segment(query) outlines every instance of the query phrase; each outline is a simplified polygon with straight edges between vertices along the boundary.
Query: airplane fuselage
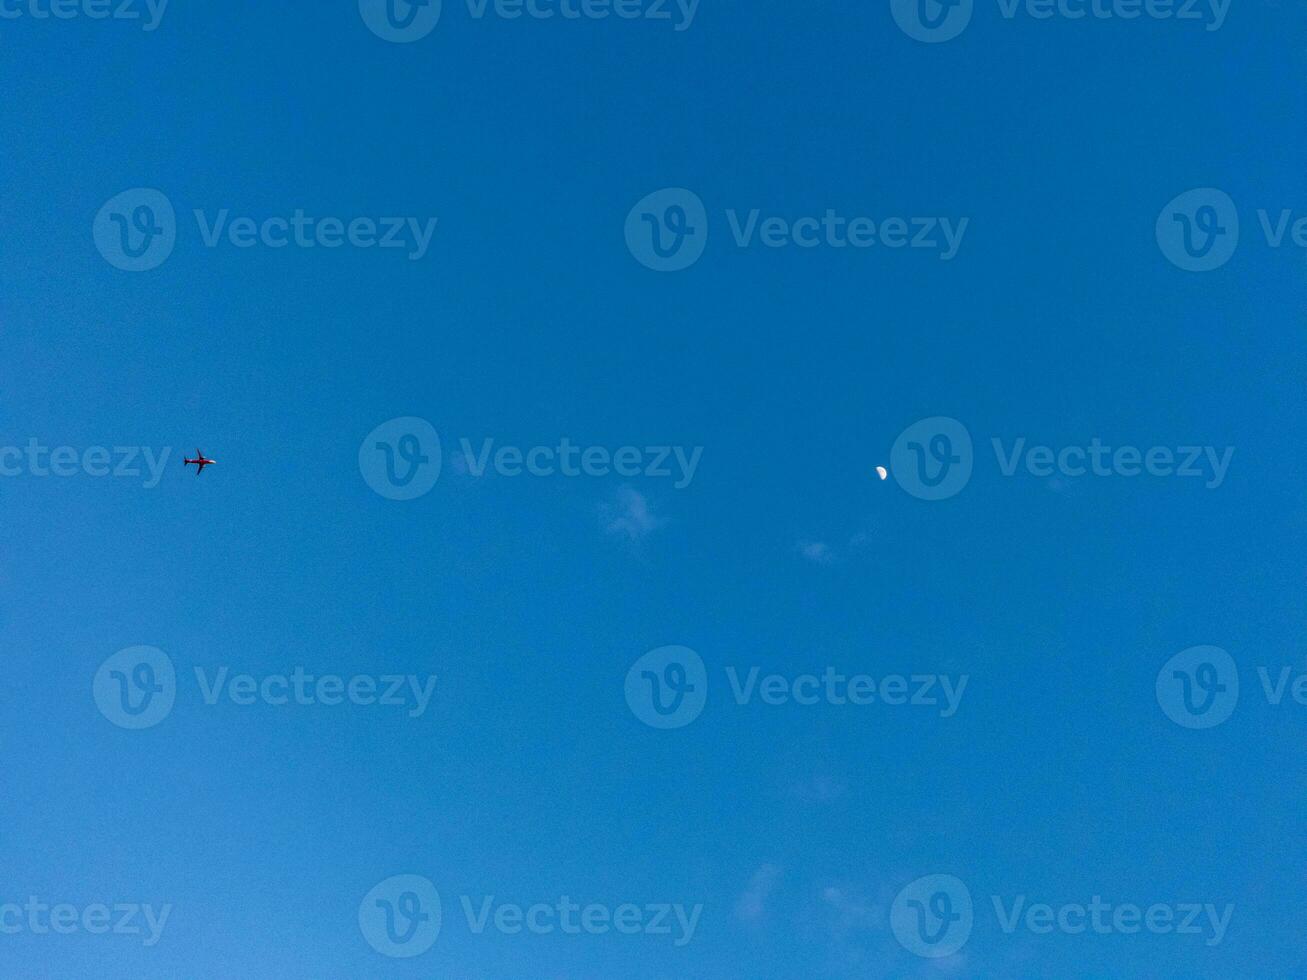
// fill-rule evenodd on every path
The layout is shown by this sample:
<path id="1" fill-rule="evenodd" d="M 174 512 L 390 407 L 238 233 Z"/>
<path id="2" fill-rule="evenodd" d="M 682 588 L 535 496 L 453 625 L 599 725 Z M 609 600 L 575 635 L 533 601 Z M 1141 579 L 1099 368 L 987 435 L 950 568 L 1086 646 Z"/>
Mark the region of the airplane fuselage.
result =
<path id="1" fill-rule="evenodd" d="M 216 460 L 205 457 L 198 450 L 196 458 L 189 458 L 183 457 L 184 461 L 184 465 L 188 466 L 193 464 L 197 466 L 197 475 L 202 472 L 205 467 L 216 463 Z"/>

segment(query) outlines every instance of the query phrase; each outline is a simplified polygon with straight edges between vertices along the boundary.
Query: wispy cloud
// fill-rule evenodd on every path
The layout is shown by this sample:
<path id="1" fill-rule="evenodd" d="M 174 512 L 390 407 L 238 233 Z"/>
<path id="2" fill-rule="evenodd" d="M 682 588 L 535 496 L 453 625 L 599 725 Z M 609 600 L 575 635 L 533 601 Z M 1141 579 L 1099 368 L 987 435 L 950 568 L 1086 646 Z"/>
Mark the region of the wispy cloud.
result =
<path id="1" fill-rule="evenodd" d="M 878 904 L 867 901 L 845 887 L 828 886 L 823 889 L 821 895 L 823 902 L 829 911 L 828 925 L 833 935 L 842 938 L 854 933 L 875 928 L 882 923 L 885 917 L 885 908 Z"/>
<path id="2" fill-rule="evenodd" d="M 970 969 L 965 951 L 938 959 L 922 960 L 904 950 L 891 938 L 889 914 L 897 886 L 887 882 L 870 889 L 855 884 L 838 882 L 819 888 L 819 904 L 828 934 L 827 954 L 829 961 L 859 976 L 893 976 L 916 980 L 935 980 L 960 974 L 965 976 L 1028 975 L 1028 970 L 995 973 Z"/>
<path id="3" fill-rule="evenodd" d="M 834 563 L 836 557 L 834 551 L 825 541 L 800 541 L 797 546 L 798 553 L 806 559 L 816 564 L 827 565 Z"/>
<path id="4" fill-rule="evenodd" d="M 846 783 L 826 774 L 818 774 L 804 780 L 794 783 L 791 787 L 792 794 L 804 802 L 823 803 L 830 803 L 842 797 L 848 788 Z"/>
<path id="5" fill-rule="evenodd" d="M 803 539 L 796 544 L 796 552 L 811 563 L 822 565 L 830 565 L 838 563 L 848 557 L 852 557 L 851 553 L 864 550 L 872 544 L 873 538 L 869 530 L 861 529 L 850 536 L 846 546 L 832 545 L 825 540 Z"/>
<path id="6" fill-rule="evenodd" d="M 768 901 L 782 875 L 782 869 L 775 864 L 764 864 L 753 873 L 745 889 L 736 902 L 735 915 L 740 921 L 752 923 L 758 921 L 766 914 Z"/>
<path id="7" fill-rule="evenodd" d="M 826 939 L 820 944 L 828 973 L 841 976 L 911 976 L 902 969 L 907 956 L 888 935 L 887 906 L 867 897 L 864 890 L 855 885 L 836 882 L 815 889 L 810 893 L 816 918 Z"/>
<path id="8" fill-rule="evenodd" d="M 629 486 L 623 486 L 617 491 L 615 500 L 603 508 L 603 518 L 606 531 L 611 535 L 633 542 L 641 540 L 666 523 L 664 519 L 655 514 L 652 505 L 644 495 Z"/>

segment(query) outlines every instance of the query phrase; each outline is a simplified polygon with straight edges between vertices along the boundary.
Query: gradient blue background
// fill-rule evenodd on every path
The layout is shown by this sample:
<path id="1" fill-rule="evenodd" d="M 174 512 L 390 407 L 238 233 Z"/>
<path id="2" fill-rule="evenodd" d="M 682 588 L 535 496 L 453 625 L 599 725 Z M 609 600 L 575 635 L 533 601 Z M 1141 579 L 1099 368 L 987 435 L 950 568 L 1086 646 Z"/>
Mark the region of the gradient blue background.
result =
<path id="1" fill-rule="evenodd" d="M 1304 975 L 1304 708 L 1267 706 L 1254 685 L 1256 664 L 1303 666 L 1303 253 L 1260 241 L 1253 211 L 1303 206 L 1304 11 L 1294 4 L 1237 0 L 1220 32 L 1175 22 L 1004 19 L 986 2 L 956 41 L 927 47 L 900 32 L 887 6 L 704 0 L 689 31 L 641 21 L 476 21 L 451 0 L 431 37 L 407 47 L 378 40 L 353 5 L 173 3 L 156 33 L 119 21 L 0 21 L 0 444 L 173 446 L 164 481 L 20 476 L 0 481 L 0 636 L 6 667 L 0 687 L 0 901 L 173 903 L 161 944 L 117 936 L 0 936 L 4 977 L 798 978 L 803 977 L 1291 977 Z M 706 447 L 694 484 L 634 480 L 665 524 L 633 544 L 605 533 L 619 479 L 444 479 L 416 503 L 383 500 L 359 477 L 357 447 L 373 426 L 401 414 L 426 417 L 450 440 Z M 726 664 L 788 672 L 969 673 L 963 709 L 950 720 L 908 708 L 735 707 L 721 678 Z M 1182 479 L 1084 479 L 1063 487 L 997 473 L 988 439 L 1238 447 L 1220 490 Z M 416 264 L 391 251 L 201 248 L 190 209 L 239 213 L 439 216 L 432 252 Z M 235 672 L 438 673 L 436 701 L 417 722 L 395 709 L 204 706 L 190 671 L 226 664 Z M 732 248 L 722 211 L 758 207 L 781 215 L 970 216 L 968 235 L 952 263 L 918 251 Z M 471 935 L 457 910 L 461 894 L 503 901 L 705 902 L 696 939 Z M 1226 941 L 1210 950 L 1196 937 L 1002 934 L 988 895 L 1052 902 L 1235 902 Z M 976 476 L 957 498 L 927 504 L 870 475 L 904 426 L 932 414 L 958 417 L 977 440 Z M 958 875 L 977 899 L 977 927 L 960 957 L 935 965 L 904 952 L 888 929 L 887 907 L 902 884 L 934 871 Z M 1199 642 L 1225 646 L 1246 670 L 1244 702 L 1225 726 L 1199 733 L 1169 723 L 1152 693 L 1159 665 Z M 412 962 L 383 959 L 358 934 L 356 905 L 377 881 L 400 872 L 428 875 L 445 895 L 445 930 L 434 949 Z M 1159 208 L 1182 190 L 1212 184 L 1239 202 L 1245 242 L 1221 271 L 1188 275 L 1165 261 L 1152 236 Z M 626 668 L 647 649 L 674 642 L 700 651 L 717 685 L 700 720 L 670 734 L 642 726 L 621 694 Z M 633 261 L 621 234 L 631 204 L 661 186 L 691 187 L 708 205 L 714 238 L 691 270 L 659 276 Z M 110 726 L 89 696 L 95 668 L 115 650 L 143 642 L 170 653 L 184 688 L 170 718 L 145 733 Z M 118 272 L 94 250 L 90 223 L 104 200 L 137 185 L 163 189 L 183 221 L 176 252 L 159 270 Z M 740 917 L 736 905 L 760 867 L 780 869 L 760 915 Z M 221 463 L 198 480 L 178 461 L 197 444 Z M 797 552 L 806 540 L 829 541 L 838 559 L 814 564 Z"/>

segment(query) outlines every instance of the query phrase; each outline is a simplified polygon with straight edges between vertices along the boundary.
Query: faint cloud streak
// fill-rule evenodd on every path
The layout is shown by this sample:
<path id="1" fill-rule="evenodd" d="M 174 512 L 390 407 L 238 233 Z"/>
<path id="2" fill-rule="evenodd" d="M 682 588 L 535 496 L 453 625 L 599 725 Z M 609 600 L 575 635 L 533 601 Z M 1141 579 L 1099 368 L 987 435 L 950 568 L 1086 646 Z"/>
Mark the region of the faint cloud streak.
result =
<path id="1" fill-rule="evenodd" d="M 615 501 L 604 507 L 604 523 L 607 534 L 632 542 L 640 541 L 665 524 L 665 520 L 655 514 L 652 505 L 644 495 L 629 486 L 618 488 Z"/>
<path id="2" fill-rule="evenodd" d="M 759 921 L 766 913 L 768 901 L 782 875 L 782 869 L 775 864 L 764 864 L 753 873 L 744 891 L 737 900 L 735 907 L 735 916 L 741 921 L 751 923 Z"/>
<path id="3" fill-rule="evenodd" d="M 836 556 L 831 548 L 827 543 L 819 541 L 799 541 L 797 548 L 799 554 L 809 561 L 816 564 L 827 565 L 833 564 Z"/>

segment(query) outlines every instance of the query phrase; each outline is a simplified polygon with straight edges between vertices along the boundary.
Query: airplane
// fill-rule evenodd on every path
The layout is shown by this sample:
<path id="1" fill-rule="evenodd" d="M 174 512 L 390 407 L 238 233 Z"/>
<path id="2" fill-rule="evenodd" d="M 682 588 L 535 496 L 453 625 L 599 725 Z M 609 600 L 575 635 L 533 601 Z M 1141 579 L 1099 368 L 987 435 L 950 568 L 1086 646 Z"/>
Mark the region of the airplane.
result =
<path id="1" fill-rule="evenodd" d="M 206 458 L 199 449 L 196 450 L 197 455 L 195 459 L 184 458 L 184 465 L 197 464 L 197 476 L 200 474 L 205 466 L 215 464 L 217 460 Z"/>

